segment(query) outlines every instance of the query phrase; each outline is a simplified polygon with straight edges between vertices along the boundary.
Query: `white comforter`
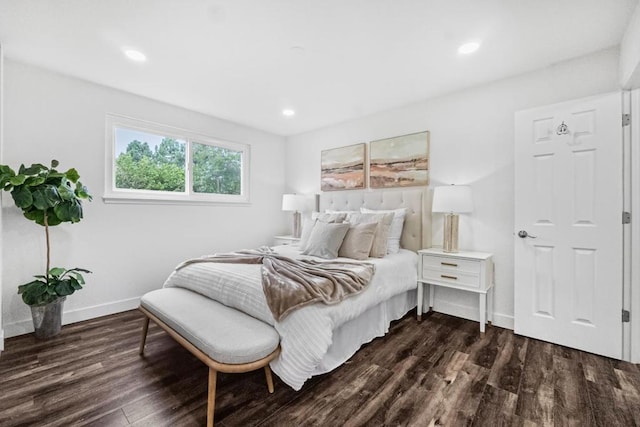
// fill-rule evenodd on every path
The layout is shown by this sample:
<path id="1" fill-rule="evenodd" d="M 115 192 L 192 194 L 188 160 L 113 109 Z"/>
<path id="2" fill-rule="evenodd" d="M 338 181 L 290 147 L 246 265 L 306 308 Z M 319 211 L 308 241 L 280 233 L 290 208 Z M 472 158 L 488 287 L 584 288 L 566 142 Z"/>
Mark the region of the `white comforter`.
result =
<path id="1" fill-rule="evenodd" d="M 335 305 L 313 304 L 294 311 L 279 322 L 275 321 L 267 305 L 262 288 L 260 269 L 262 265 L 238 264 L 204 263 L 193 264 L 171 274 L 163 287 L 182 287 L 199 293 L 250 315 L 274 326 L 281 338 L 281 355 L 271 363 L 272 370 L 286 383 L 298 391 L 307 379 L 311 377 L 332 344 L 333 332 L 342 325 L 382 302 L 396 295 L 416 287 L 417 274 L 416 269 L 417 257 L 415 253 L 407 250 L 402 250 L 397 254 L 388 255 L 384 258 L 366 260 L 376 265 L 376 272 L 371 282 L 364 291 Z M 316 258 L 303 256 L 294 246 L 283 246 L 275 248 L 278 253 L 295 258 Z"/>

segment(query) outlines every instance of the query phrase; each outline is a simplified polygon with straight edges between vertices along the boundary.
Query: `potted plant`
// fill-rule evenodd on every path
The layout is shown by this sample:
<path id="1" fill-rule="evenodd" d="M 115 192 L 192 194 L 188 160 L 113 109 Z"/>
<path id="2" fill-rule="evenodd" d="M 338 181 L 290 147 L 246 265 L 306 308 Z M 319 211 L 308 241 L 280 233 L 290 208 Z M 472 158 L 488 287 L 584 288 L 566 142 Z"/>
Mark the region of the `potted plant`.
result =
<path id="1" fill-rule="evenodd" d="M 82 201 L 92 199 L 87 189 L 79 180 L 79 173 L 73 168 L 61 173 L 55 169 L 60 162 L 52 160 L 50 168 L 40 164 L 33 164 L 28 168 L 21 164 L 17 173 L 7 165 L 0 165 L 0 188 L 10 192 L 17 207 L 23 211 L 24 217 L 44 227 L 46 240 L 46 269 L 44 274 L 35 276 L 35 280 L 18 287 L 18 293 L 22 295 L 23 300 L 31 309 L 36 338 L 47 339 L 59 333 L 61 328 L 62 308 L 67 296 L 82 288 L 85 281 L 82 273 L 91 273 L 88 269 L 76 268 L 68 269 L 50 266 L 50 241 L 49 228 L 65 222 L 76 223 L 83 219 Z"/>

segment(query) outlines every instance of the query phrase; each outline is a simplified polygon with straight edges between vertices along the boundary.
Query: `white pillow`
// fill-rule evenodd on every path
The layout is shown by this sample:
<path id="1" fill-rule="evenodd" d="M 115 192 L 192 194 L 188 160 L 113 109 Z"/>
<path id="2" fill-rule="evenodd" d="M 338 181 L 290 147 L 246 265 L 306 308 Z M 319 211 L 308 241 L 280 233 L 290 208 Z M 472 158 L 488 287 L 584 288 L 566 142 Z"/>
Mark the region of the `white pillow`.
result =
<path id="1" fill-rule="evenodd" d="M 339 223 L 343 222 L 346 218 L 346 214 L 338 213 L 340 214 L 331 214 L 327 213 L 323 214 L 317 212 L 313 212 L 311 218 L 305 217 L 303 220 L 303 225 L 301 234 L 301 238 L 299 244 L 299 248 L 302 252 L 306 249 L 308 241 L 316 221 L 319 221 L 327 223 Z"/>
<path id="2" fill-rule="evenodd" d="M 349 223 L 327 223 L 317 220 L 314 226 L 308 241 L 306 249 L 302 253 L 305 255 L 310 255 L 328 259 L 337 258 L 339 249 L 350 227 Z"/>
<path id="3" fill-rule="evenodd" d="M 407 208 L 402 208 L 391 210 L 374 210 L 366 208 L 361 208 L 361 213 L 393 213 L 394 215 L 390 229 L 389 236 L 387 243 L 387 253 L 391 254 L 398 253 L 400 248 L 400 239 L 402 234 Z"/>

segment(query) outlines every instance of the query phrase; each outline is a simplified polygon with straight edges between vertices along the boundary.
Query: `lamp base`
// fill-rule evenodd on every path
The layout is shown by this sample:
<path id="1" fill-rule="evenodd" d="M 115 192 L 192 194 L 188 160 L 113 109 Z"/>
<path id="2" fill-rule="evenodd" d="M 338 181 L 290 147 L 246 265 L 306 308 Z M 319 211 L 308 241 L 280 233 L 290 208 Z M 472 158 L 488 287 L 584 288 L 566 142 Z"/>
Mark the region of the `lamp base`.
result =
<path id="1" fill-rule="evenodd" d="M 301 213 L 297 211 L 296 210 L 293 214 L 293 232 L 292 234 L 294 238 L 300 238 L 301 236 Z"/>
<path id="2" fill-rule="evenodd" d="M 443 246 L 443 251 L 446 252 L 453 253 L 458 252 L 458 226 L 459 216 L 456 214 L 450 213 L 444 215 L 444 223 Z"/>

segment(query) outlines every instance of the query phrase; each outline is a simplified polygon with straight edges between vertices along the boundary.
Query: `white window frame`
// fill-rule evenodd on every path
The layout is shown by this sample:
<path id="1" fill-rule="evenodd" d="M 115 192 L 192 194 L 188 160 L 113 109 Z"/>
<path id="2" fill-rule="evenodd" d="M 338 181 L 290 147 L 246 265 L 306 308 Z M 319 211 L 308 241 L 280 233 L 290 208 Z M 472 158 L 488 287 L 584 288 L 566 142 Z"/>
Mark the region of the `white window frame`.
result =
<path id="1" fill-rule="evenodd" d="M 250 145 L 222 140 L 173 127 L 156 123 L 113 114 L 107 114 L 106 121 L 105 189 L 103 199 L 105 203 L 165 204 L 250 204 L 249 184 L 250 174 Z M 138 189 L 122 189 L 116 188 L 115 179 L 116 144 L 115 137 L 115 128 L 124 128 L 182 140 L 186 142 L 187 146 L 185 152 L 185 192 L 173 192 Z M 241 195 L 197 193 L 192 190 L 193 175 L 192 158 L 192 143 L 210 145 L 237 151 L 242 153 L 241 180 Z"/>

